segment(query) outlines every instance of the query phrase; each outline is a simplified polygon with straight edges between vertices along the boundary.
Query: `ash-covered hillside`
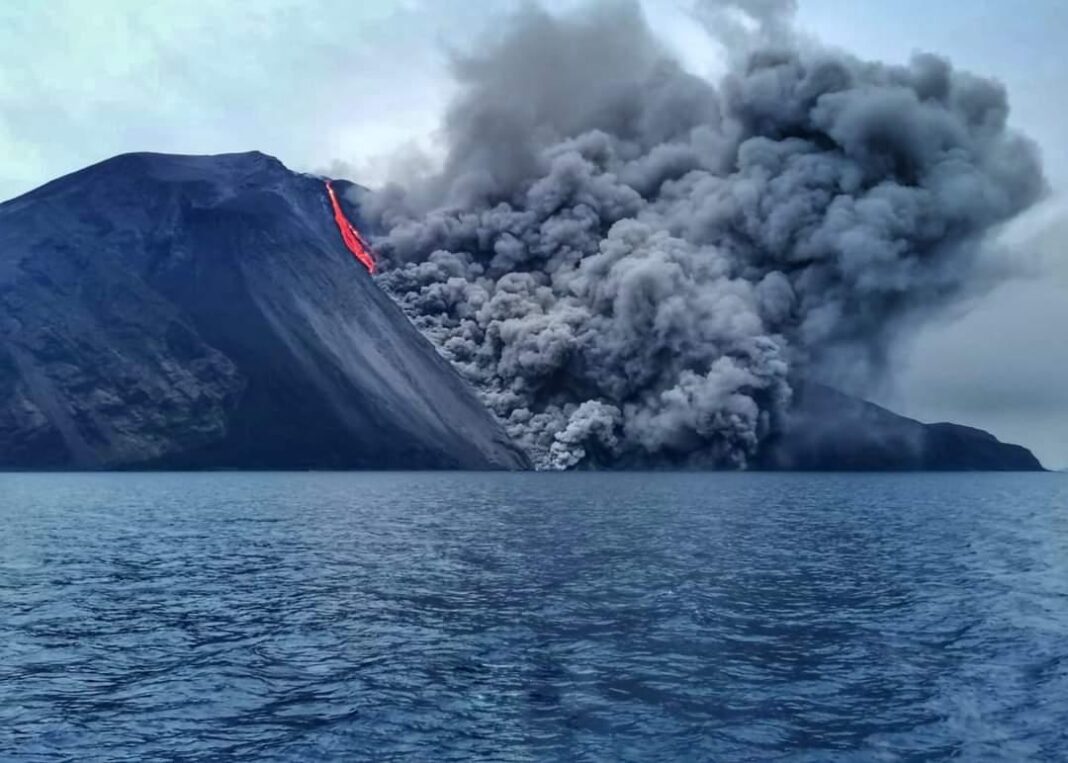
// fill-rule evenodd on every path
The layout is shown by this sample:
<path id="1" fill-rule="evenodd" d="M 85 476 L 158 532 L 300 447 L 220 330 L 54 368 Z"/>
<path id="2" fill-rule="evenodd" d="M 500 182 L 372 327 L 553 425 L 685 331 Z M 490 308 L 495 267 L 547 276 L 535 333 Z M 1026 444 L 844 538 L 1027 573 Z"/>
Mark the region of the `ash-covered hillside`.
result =
<path id="1" fill-rule="evenodd" d="M 976 428 L 945 422 L 926 424 L 894 413 L 880 406 L 847 395 L 823 385 L 809 383 L 799 385 L 796 398 L 780 429 L 764 441 L 752 467 L 763 470 L 831 471 L 1043 471 L 1042 465 L 1028 449 L 1018 445 L 1001 442 L 992 434 Z"/>
<path id="2" fill-rule="evenodd" d="M 62 178 L 0 206 L 0 468 L 523 468 L 529 463 L 464 383 L 345 249 L 322 179 L 292 173 L 276 159 L 256 152 L 220 156 L 122 155 Z"/>

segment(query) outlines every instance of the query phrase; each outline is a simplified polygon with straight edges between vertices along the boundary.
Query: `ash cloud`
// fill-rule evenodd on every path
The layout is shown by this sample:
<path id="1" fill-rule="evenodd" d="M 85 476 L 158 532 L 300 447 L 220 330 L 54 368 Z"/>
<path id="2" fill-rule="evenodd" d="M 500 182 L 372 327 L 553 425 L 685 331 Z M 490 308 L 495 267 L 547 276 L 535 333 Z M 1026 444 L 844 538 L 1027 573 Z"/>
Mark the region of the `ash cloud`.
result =
<path id="1" fill-rule="evenodd" d="M 721 0 L 700 5 L 701 17 L 732 50 L 730 71 L 715 84 L 684 71 L 652 36 L 635 5 L 604 5 L 561 18 L 531 7 L 516 15 L 497 42 L 454 63 L 460 90 L 441 127 L 448 151 L 440 171 L 382 189 L 365 201 L 365 212 L 383 234 L 374 241 L 384 267 L 379 279 L 418 326 L 471 381 L 511 434 L 542 468 L 571 468 L 600 463 L 744 466 L 789 408 L 794 383 L 813 376 L 859 388 L 886 373 L 886 354 L 899 330 L 967 288 L 977 245 L 986 231 L 1032 205 L 1045 189 L 1039 160 L 1031 143 L 1007 128 L 1007 95 L 998 83 L 957 70 L 939 56 L 918 55 L 905 67 L 869 62 L 796 39 L 788 26 L 793 3 L 779 0 Z"/>

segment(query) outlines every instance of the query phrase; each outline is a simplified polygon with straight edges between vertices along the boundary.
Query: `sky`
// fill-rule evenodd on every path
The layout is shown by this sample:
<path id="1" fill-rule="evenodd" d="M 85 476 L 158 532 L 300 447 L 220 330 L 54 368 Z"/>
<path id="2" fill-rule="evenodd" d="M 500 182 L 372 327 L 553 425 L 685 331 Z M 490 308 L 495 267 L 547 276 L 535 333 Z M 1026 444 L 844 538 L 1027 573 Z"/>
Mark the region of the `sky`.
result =
<path id="1" fill-rule="evenodd" d="M 254 3 L 199 0 L 49 0 L 5 0 L 0 5 L 0 200 L 11 198 L 60 175 L 128 150 L 210 154 L 258 149 L 279 157 L 294 170 L 326 171 L 372 185 L 385 178 L 411 145 L 434 153 L 434 131 L 452 91 L 448 68 L 450 52 L 466 50 L 494 31 L 497 20 L 524 0 L 258 0 Z M 1019 265 L 1017 275 L 1004 277 L 994 290 L 927 325 L 902 347 L 898 375 L 879 403 L 926 421 L 948 420 L 986 428 L 1003 439 L 1028 445 L 1051 468 L 1068 468 L 1068 140 L 1068 55 L 1068 3 L 1063 0 L 799 0 L 798 26 L 806 34 L 866 58 L 903 63 L 915 50 L 945 54 L 959 67 L 1001 80 L 1009 90 L 1013 124 L 1039 143 L 1051 188 L 1050 199 L 999 233 L 990 251 Z M 693 71 L 712 76 L 722 67 L 721 53 L 692 19 L 685 0 L 640 0 L 648 21 L 669 48 Z M 543 5 L 560 10 L 582 4 L 582 0 L 544 0 Z"/>

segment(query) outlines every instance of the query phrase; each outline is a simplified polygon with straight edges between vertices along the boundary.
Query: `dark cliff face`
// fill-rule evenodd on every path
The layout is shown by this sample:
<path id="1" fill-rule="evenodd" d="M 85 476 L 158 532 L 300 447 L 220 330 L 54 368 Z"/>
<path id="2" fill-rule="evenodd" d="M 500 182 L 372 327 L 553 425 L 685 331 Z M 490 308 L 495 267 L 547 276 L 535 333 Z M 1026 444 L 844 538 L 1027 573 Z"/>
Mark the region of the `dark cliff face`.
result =
<path id="1" fill-rule="evenodd" d="M 952 471 L 975 470 L 1000 471 L 1042 471 L 1042 466 L 1032 453 L 1024 447 L 1001 442 L 985 431 L 949 423 L 924 424 L 818 384 L 806 384 L 799 388 L 792 413 L 780 432 L 765 443 L 754 465 L 756 469 L 775 470 L 829 471 L 867 470 L 878 471 Z"/>
<path id="2" fill-rule="evenodd" d="M 250 153 L 207 157 L 136 154 L 120 156 L 55 181 L 0 206 L 0 468 L 522 468 L 529 465 L 462 381 L 344 248 L 321 180 L 293 173 L 272 157 Z"/>

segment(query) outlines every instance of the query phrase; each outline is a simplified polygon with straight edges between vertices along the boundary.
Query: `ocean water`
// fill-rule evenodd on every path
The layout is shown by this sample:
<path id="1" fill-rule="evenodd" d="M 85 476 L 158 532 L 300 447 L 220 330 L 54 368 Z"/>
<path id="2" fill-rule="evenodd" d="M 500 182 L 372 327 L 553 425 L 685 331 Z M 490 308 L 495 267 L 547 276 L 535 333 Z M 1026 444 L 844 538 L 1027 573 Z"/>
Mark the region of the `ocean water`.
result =
<path id="1" fill-rule="evenodd" d="M 1068 474 L 811 475 L 783 474 L 299 474 L 0 475 L 0 759 L 9 760 L 843 761 L 1068 760 Z"/>

